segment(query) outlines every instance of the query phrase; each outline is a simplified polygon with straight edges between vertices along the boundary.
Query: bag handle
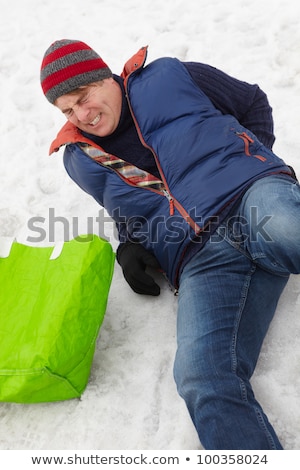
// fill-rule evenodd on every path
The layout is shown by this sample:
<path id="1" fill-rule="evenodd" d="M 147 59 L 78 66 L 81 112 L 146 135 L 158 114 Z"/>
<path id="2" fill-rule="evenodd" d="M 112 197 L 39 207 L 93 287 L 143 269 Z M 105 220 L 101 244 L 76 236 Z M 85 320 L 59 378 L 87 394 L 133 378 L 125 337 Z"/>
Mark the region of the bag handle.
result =
<path id="1" fill-rule="evenodd" d="M 0 237 L 0 259 L 3 258 L 8 258 L 10 254 L 12 247 L 13 243 L 17 241 L 16 238 L 12 237 L 6 237 L 2 236 L 4 237 Z M 61 242 L 56 242 L 56 243 L 53 247 L 52 254 L 51 252 L 50 260 L 54 260 L 58 258 L 61 254 L 64 245 L 64 241 L 59 241 Z"/>
<path id="2" fill-rule="evenodd" d="M 58 241 L 60 242 L 56 242 L 56 244 L 54 246 L 53 250 L 49 259 L 52 260 L 56 259 L 60 256 L 64 246 L 64 241 Z"/>
<path id="3" fill-rule="evenodd" d="M 13 237 L 6 237 L 2 236 L 4 237 L 0 237 L 0 258 L 7 258 L 9 257 L 12 246 L 15 240 L 15 238 Z"/>

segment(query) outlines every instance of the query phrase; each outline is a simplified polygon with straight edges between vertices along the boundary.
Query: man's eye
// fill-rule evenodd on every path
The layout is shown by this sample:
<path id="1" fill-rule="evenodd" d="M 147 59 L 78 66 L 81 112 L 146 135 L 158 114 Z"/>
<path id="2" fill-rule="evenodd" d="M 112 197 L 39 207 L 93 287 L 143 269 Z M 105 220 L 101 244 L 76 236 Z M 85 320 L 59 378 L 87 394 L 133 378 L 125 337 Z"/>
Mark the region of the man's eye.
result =
<path id="1" fill-rule="evenodd" d="M 67 118 L 71 117 L 71 116 L 73 112 L 73 110 L 71 109 L 69 110 L 63 112 L 63 113 L 66 117 Z"/>

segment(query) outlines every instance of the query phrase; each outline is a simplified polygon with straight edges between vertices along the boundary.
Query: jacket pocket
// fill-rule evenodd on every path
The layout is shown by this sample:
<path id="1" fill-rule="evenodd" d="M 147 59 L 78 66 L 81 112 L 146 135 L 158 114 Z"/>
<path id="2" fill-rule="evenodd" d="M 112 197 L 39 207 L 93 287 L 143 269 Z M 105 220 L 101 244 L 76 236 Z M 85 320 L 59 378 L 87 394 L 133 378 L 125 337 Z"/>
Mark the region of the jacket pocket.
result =
<path id="1" fill-rule="evenodd" d="M 251 152 L 250 145 L 254 143 L 254 140 L 245 132 L 236 132 L 236 135 L 243 140 L 244 144 L 244 151 L 246 156 L 252 157 L 256 158 L 261 161 L 264 162 L 268 159 L 267 158 L 262 156 L 263 155 L 256 154 L 252 154 Z"/>

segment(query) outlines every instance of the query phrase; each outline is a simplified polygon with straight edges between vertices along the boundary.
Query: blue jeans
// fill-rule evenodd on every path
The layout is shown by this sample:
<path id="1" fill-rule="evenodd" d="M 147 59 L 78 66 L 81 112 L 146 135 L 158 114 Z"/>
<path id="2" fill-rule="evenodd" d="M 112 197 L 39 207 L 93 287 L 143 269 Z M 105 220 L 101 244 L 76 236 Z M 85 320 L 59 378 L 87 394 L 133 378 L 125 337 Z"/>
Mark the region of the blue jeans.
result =
<path id="1" fill-rule="evenodd" d="M 174 367 L 174 375 L 179 393 L 185 401 L 203 447 L 209 450 L 227 449 L 240 450 L 283 449 L 267 417 L 255 397 L 250 383 L 267 330 L 275 312 L 278 301 L 291 273 L 300 273 L 300 189 L 298 184 L 284 176 L 274 175 L 258 180 L 246 192 L 239 206 L 226 220 L 198 254 L 194 256 L 184 269 L 180 280 L 177 329 L 178 345 Z"/>

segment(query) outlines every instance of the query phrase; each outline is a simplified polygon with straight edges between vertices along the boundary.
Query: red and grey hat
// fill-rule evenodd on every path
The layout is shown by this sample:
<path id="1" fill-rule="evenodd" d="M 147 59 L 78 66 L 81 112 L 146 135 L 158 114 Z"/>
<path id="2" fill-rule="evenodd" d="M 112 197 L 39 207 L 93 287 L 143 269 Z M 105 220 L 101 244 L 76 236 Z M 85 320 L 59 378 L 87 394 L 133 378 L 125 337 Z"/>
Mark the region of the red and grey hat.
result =
<path id="1" fill-rule="evenodd" d="M 54 104 L 57 98 L 70 92 L 82 86 L 107 78 L 112 77 L 112 71 L 96 52 L 83 42 L 76 40 L 63 39 L 55 42 L 47 49 L 42 62 L 40 78 L 43 91 L 50 103 Z"/>

